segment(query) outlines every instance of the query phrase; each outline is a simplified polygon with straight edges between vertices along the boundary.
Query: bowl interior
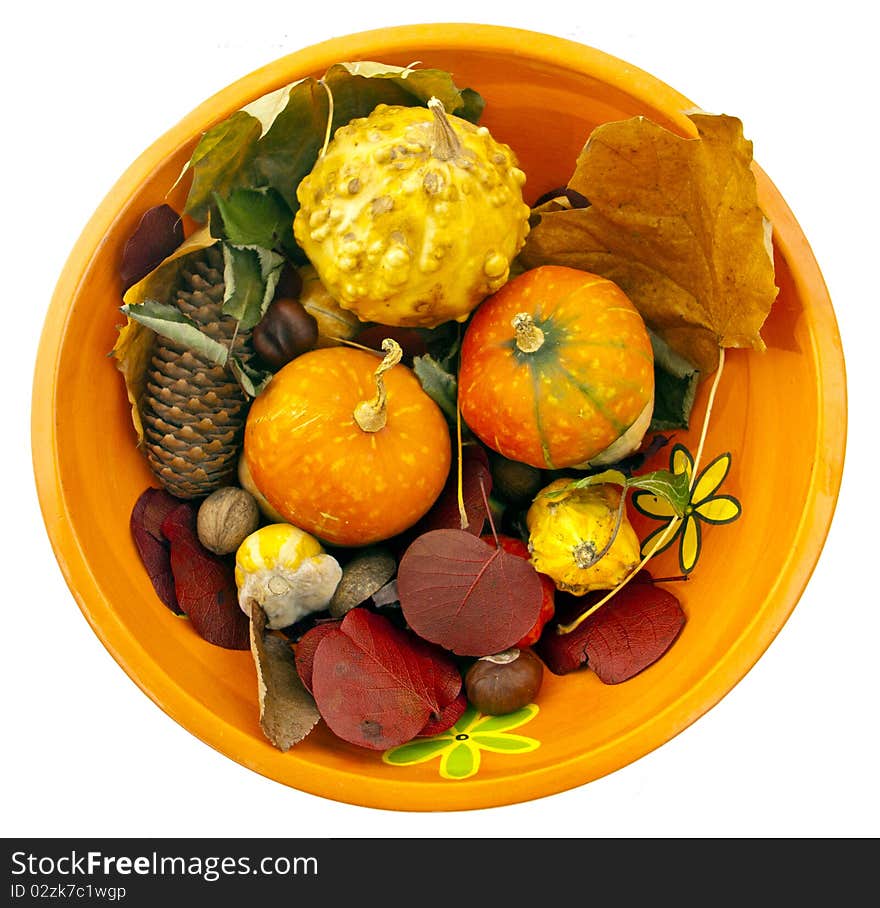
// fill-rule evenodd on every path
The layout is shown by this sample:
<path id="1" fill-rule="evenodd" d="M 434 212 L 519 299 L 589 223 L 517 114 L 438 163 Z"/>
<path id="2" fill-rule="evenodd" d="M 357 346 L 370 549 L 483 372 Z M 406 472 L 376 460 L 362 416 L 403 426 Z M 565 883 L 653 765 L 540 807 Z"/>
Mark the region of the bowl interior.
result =
<path id="1" fill-rule="evenodd" d="M 704 462 L 725 451 L 732 457 L 723 491 L 742 502 L 742 517 L 731 525 L 704 528 L 700 562 L 690 581 L 676 588 L 689 619 L 669 654 L 634 679 L 618 686 L 603 685 L 590 670 L 560 678 L 547 673 L 535 716 L 515 731 L 541 743 L 524 754 L 483 752 L 478 773 L 462 781 L 441 777 L 438 759 L 407 766 L 390 766 L 377 754 L 342 743 L 321 724 L 308 739 L 284 755 L 267 743 L 258 726 L 255 671 L 249 654 L 218 649 L 204 642 L 156 599 L 127 529 L 131 506 L 152 478 L 137 449 L 122 379 L 109 357 L 121 319 L 117 270 L 123 245 L 145 208 L 166 201 L 180 210 L 185 187 L 169 192 L 201 131 L 266 91 L 343 60 L 372 59 L 404 65 L 414 60 L 452 72 L 458 84 L 475 87 L 486 99 L 485 126 L 514 149 L 527 175 L 527 202 L 565 181 L 590 130 L 600 122 L 642 113 L 672 128 L 688 129 L 682 111 L 694 105 L 645 73 L 594 50 L 555 38 L 494 27 L 444 25 L 388 29 L 330 41 L 274 62 L 211 98 L 154 144 L 132 165 L 94 215 L 70 257 L 47 316 L 34 385 L 33 439 L 35 470 L 46 525 L 65 577 L 86 618 L 117 661 L 155 702 L 192 733 L 236 761 L 282 783 L 336 800 L 395 809 L 463 809 L 527 800 L 587 782 L 635 760 L 679 732 L 722 698 L 759 658 L 791 612 L 819 554 L 837 497 L 846 421 L 843 364 L 833 313 L 817 266 L 793 216 L 764 173 L 757 172 L 762 203 L 773 224 L 779 297 L 765 326 L 766 354 L 730 350 L 713 414 Z M 690 430 L 674 439 L 694 451 L 707 392 L 701 389 Z M 657 570 L 678 574 L 673 550 L 657 560 Z M 645 532 L 657 525 L 636 515 L 636 528 Z"/>

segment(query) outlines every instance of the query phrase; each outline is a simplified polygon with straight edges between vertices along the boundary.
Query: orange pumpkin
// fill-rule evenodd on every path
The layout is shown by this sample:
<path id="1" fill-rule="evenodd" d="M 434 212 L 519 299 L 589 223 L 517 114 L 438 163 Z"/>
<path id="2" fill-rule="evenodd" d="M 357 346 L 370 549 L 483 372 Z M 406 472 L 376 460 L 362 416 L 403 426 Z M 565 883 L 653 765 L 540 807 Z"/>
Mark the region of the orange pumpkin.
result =
<path id="1" fill-rule="evenodd" d="M 392 537 L 413 525 L 433 504 L 445 484 L 452 459 L 448 426 L 438 406 L 425 394 L 413 372 L 399 363 L 401 348 L 393 341 L 384 341 L 383 348 L 389 353 L 379 365 L 376 356 L 364 350 L 341 347 L 318 349 L 298 357 L 277 372 L 265 390 L 253 401 L 245 428 L 244 455 L 254 483 L 272 506 L 290 523 L 333 545 L 361 546 Z"/>
<path id="2" fill-rule="evenodd" d="M 652 347 L 642 317 L 615 283 L 590 273 L 562 266 L 542 266 L 519 275 L 482 303 L 471 320 L 463 340 L 459 381 L 459 399 L 463 418 L 481 441 L 505 457 L 537 467 L 552 469 L 586 465 L 632 429 L 641 432 L 635 441 L 637 445 L 648 424 L 653 406 L 654 379 Z"/>

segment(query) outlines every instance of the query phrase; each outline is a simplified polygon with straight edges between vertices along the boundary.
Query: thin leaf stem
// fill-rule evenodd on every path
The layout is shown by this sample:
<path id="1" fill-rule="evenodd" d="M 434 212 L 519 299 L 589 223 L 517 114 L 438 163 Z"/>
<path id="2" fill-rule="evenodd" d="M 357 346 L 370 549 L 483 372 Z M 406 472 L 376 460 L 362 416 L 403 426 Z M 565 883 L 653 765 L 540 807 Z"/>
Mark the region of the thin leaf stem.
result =
<path id="1" fill-rule="evenodd" d="M 713 407 L 716 393 L 723 370 L 725 359 L 725 351 L 723 347 L 719 347 L 719 360 L 710 391 L 698 446 L 693 465 L 689 489 L 692 490 L 695 484 L 707 434 L 710 417 Z"/>
<path id="2" fill-rule="evenodd" d="M 334 100 L 332 92 L 329 86 L 322 78 L 318 81 L 324 88 L 328 97 L 328 117 L 324 141 L 319 157 L 323 157 L 327 150 L 332 136 L 332 127 L 334 112 Z"/>
<path id="3" fill-rule="evenodd" d="M 456 395 L 456 426 L 457 448 L 457 497 L 460 516 L 460 523 L 461 529 L 466 529 L 469 524 L 463 494 L 463 448 L 462 437 L 461 412 L 458 397 Z"/>
<path id="4" fill-rule="evenodd" d="M 672 529 L 680 523 L 680 519 L 675 519 L 670 522 L 635 568 L 613 589 L 597 602 L 567 625 L 558 625 L 557 634 L 563 635 L 573 631 L 588 617 L 594 613 L 607 602 L 630 582 L 664 543 L 669 536 Z"/>
<path id="5" fill-rule="evenodd" d="M 491 531 L 494 538 L 496 548 L 500 548 L 500 542 L 496 529 L 484 483 L 481 476 L 479 483 L 482 496 Z"/>

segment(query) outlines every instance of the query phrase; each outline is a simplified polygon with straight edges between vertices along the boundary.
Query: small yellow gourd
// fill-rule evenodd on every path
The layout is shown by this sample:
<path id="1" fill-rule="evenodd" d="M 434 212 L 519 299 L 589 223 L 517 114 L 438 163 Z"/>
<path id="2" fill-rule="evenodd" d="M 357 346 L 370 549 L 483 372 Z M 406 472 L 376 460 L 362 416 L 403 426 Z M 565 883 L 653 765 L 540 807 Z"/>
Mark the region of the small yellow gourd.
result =
<path id="1" fill-rule="evenodd" d="M 303 283 L 299 300 L 307 312 L 316 319 L 318 330 L 317 348 L 337 346 L 348 340 L 352 340 L 362 330 L 364 326 L 354 313 L 341 307 L 322 284 L 315 268 L 310 265 L 304 265 L 297 270 Z"/>
<path id="2" fill-rule="evenodd" d="M 301 206 L 294 219 L 294 234 L 332 297 L 363 320 L 387 325 L 433 327 L 451 319 L 463 321 L 481 300 L 508 281 L 510 263 L 523 244 L 528 230 L 529 209 L 521 196 L 525 178 L 510 147 L 495 140 L 486 128 L 445 113 L 442 103 L 433 97 L 426 108 L 379 105 L 368 117 L 355 119 L 337 130 L 330 144 L 296 191 Z"/>
<path id="3" fill-rule="evenodd" d="M 289 524 L 279 523 L 262 527 L 246 538 L 237 550 L 235 572 L 239 604 L 245 614 L 250 615 L 251 603 L 256 600 L 266 614 L 268 628 L 281 628 L 289 626 L 308 614 L 326 608 L 342 576 L 341 567 L 334 557 L 326 553 L 317 539 L 300 529 Z"/>
<path id="4" fill-rule="evenodd" d="M 558 589 L 580 596 L 594 590 L 611 589 L 623 580 L 640 561 L 640 542 L 628 520 L 625 510 L 619 511 L 621 492 L 615 485 L 605 483 L 580 489 L 569 489 L 572 479 L 561 478 L 550 483 L 535 498 L 526 515 L 531 562 L 537 571 L 552 578 Z"/>

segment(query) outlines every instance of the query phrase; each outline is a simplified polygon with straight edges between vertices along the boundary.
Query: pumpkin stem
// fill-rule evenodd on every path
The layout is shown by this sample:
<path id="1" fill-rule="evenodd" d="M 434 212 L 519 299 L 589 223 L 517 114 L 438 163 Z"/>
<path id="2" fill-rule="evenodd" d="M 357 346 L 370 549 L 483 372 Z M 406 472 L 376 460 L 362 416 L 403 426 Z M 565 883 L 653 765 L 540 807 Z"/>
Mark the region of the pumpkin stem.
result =
<path id="1" fill-rule="evenodd" d="M 402 357 L 402 349 L 398 343 L 389 337 L 382 341 L 382 348 L 386 355 L 374 373 L 377 391 L 376 395 L 371 401 L 361 401 L 355 409 L 353 415 L 356 422 L 361 429 L 366 432 L 377 432 L 386 426 L 387 416 L 386 408 L 387 400 L 387 394 L 384 382 L 384 373 L 399 363 Z"/>
<path id="2" fill-rule="evenodd" d="M 527 313 L 518 313 L 513 319 L 511 323 L 516 332 L 516 346 L 522 353 L 533 353 L 540 349 L 544 342 L 545 338 L 544 332 L 535 324 L 531 315 Z"/>
<path id="3" fill-rule="evenodd" d="M 427 103 L 434 116 L 434 127 L 432 137 L 432 155 L 439 160 L 447 161 L 457 157 L 462 152 L 462 146 L 460 140 L 446 116 L 445 108 L 442 102 L 436 97 L 431 97 Z"/>

